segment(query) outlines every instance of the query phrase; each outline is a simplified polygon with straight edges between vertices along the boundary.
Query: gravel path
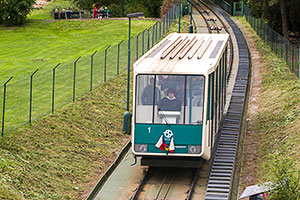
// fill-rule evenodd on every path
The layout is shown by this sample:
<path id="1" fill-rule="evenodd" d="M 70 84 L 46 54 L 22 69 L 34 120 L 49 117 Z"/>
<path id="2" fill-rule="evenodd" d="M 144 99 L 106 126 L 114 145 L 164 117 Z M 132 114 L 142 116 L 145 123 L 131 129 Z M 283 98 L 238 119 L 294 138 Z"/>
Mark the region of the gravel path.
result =
<path id="1" fill-rule="evenodd" d="M 55 0 L 46 1 L 48 0 L 36 0 L 36 2 L 33 6 L 33 8 L 38 9 L 40 9 L 52 2 Z"/>

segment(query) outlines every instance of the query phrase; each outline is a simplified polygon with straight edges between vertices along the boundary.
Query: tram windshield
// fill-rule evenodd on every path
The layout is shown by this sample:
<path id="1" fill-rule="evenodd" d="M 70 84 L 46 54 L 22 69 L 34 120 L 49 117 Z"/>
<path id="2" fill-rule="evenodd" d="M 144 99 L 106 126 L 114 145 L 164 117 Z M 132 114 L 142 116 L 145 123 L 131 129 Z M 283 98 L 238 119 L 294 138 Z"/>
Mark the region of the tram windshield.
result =
<path id="1" fill-rule="evenodd" d="M 136 123 L 172 124 L 193 124 L 198 125 L 202 124 L 203 117 L 204 87 L 204 76 L 170 75 L 138 75 L 136 81 L 136 96 L 135 115 Z"/>

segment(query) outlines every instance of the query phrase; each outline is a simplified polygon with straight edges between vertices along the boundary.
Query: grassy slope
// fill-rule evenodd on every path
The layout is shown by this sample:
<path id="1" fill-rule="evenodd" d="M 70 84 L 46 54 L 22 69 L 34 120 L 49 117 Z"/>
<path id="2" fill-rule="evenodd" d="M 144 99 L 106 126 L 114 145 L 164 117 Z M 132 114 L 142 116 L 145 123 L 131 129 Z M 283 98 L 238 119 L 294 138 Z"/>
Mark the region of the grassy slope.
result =
<path id="1" fill-rule="evenodd" d="M 0 140 L 0 199 L 9 199 L 13 200 L 26 199 L 82 199 L 88 192 L 116 155 L 122 146 L 128 141 L 129 137 L 121 133 L 122 125 L 122 119 L 126 104 L 126 73 L 124 73 L 85 96 L 74 104 L 70 104 L 56 111 L 56 114 L 44 118 L 35 122 L 31 128 L 23 128 L 11 133 Z M 182 32 L 188 32 L 189 19 L 185 18 L 182 22 Z M 170 27 L 169 32 L 173 32 L 178 30 L 178 26 L 174 25 Z"/>
<path id="2" fill-rule="evenodd" d="M 8 135 L 0 140 L 0 199 L 78 199 L 84 191 L 88 190 L 91 182 L 100 175 L 129 138 L 121 132 L 122 126 L 122 117 L 123 113 L 126 108 L 126 73 L 105 84 L 95 91 L 85 96 L 74 104 L 71 104 L 57 111 L 57 114 L 47 117 L 33 124 L 32 128 L 24 128 Z"/>
<path id="3" fill-rule="evenodd" d="M 250 29 L 249 25 L 244 18 L 238 18 L 249 31 L 250 31 L 261 56 L 263 66 L 262 69 L 262 89 L 258 112 L 253 117 L 254 121 L 250 123 L 248 128 L 256 132 L 260 140 L 259 155 L 260 166 L 257 167 L 260 169 L 259 177 L 263 181 L 272 179 L 274 175 L 268 169 L 267 164 L 274 162 L 274 155 L 278 155 L 279 159 L 288 158 L 295 161 L 299 168 L 300 160 L 300 101 L 300 83 L 295 74 L 290 72 L 284 60 L 277 57 L 265 43 Z"/>
<path id="4" fill-rule="evenodd" d="M 74 21 L 75 20 L 67 21 L 62 20 L 49 23 L 36 20 L 30 20 L 26 26 L 20 27 L 0 27 L 0 82 L 1 86 L 10 76 L 15 76 L 24 77 L 24 73 L 28 76 L 37 68 L 43 71 L 52 69 L 58 63 L 73 63 L 78 56 L 91 55 L 95 50 L 102 51 L 109 45 L 116 45 L 122 40 L 128 39 L 128 21 L 102 20 Z M 135 35 L 145 29 L 145 27 L 150 27 L 155 22 L 151 21 L 135 21 L 132 24 L 132 35 Z"/>

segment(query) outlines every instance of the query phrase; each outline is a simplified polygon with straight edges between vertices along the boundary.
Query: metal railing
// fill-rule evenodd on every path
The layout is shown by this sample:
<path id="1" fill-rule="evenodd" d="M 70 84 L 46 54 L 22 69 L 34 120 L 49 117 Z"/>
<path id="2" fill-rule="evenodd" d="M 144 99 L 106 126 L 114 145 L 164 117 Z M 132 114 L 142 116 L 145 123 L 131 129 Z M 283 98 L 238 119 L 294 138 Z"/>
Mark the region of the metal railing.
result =
<path id="1" fill-rule="evenodd" d="M 16 129 L 23 125 L 31 122 L 47 114 L 54 113 L 56 109 L 61 107 L 66 104 L 75 100 L 90 91 L 91 91 L 110 79 L 116 76 L 121 72 L 127 69 L 128 40 L 122 41 L 117 45 L 113 46 L 108 46 L 105 50 L 100 52 L 96 51 L 91 55 L 84 55 L 79 57 L 72 63 L 60 63 L 51 70 L 41 73 L 37 69 L 32 73 L 30 77 L 25 77 L 16 81 L 12 78 L 8 80 L 4 84 L 0 86 L 0 110 L 2 110 L 0 132 L 4 137 L 4 134 Z M 164 16 L 151 27 L 146 29 L 137 35 L 131 37 L 131 65 L 146 52 L 162 37 L 174 20 L 178 18 L 178 5 L 174 4 Z"/>

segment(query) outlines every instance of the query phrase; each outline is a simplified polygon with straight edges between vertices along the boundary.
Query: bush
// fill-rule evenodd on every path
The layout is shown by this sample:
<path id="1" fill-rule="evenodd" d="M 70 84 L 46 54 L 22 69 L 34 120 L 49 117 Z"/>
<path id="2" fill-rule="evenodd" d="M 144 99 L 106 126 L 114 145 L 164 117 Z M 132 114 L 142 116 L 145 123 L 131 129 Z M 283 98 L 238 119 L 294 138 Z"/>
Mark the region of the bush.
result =
<path id="1" fill-rule="evenodd" d="M 114 4 L 110 4 L 110 5 L 106 7 L 110 10 L 112 17 L 122 17 L 122 6 L 120 5 Z"/>
<path id="2" fill-rule="evenodd" d="M 267 166 L 270 171 L 271 171 L 272 175 L 270 176 L 272 185 L 271 184 L 270 198 L 276 200 L 299 200 L 300 198 L 300 170 L 295 168 L 295 164 L 294 160 L 290 160 L 290 159 L 283 156 L 276 156 L 275 155 L 274 160 L 271 164 Z"/>
<path id="3" fill-rule="evenodd" d="M 125 15 L 127 15 L 129 13 L 143 12 L 145 17 L 150 17 L 148 11 L 148 10 L 143 4 L 137 3 L 131 3 L 133 4 L 129 4 L 126 9 L 125 11 Z"/>
<path id="4" fill-rule="evenodd" d="M 30 12 L 35 1 L 36 0 L 0 0 L 0 23 L 3 24 L 10 26 L 16 25 L 20 25 L 24 23 L 26 19 L 26 17 Z"/>
<path id="5" fill-rule="evenodd" d="M 89 10 L 93 9 L 92 8 L 92 6 L 95 2 L 96 4 L 96 0 L 74 0 L 74 1 L 76 5 L 77 6 L 82 9 Z"/>

